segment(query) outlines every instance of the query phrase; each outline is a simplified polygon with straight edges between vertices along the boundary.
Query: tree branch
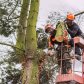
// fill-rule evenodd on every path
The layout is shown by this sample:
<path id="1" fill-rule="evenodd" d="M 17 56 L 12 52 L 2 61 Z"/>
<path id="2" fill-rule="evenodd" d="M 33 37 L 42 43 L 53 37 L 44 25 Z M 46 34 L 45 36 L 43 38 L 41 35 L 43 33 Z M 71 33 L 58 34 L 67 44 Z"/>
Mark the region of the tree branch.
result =
<path id="1" fill-rule="evenodd" d="M 80 15 L 84 13 L 84 11 L 80 12 L 74 15 L 76 16 Z"/>
<path id="2" fill-rule="evenodd" d="M 9 19 L 9 18 L 15 10 L 18 4 L 18 0 L 17 0 L 16 4 L 12 11 L 11 12 L 8 17 L 8 21 Z"/>
<path id="3" fill-rule="evenodd" d="M 4 45 L 9 46 L 13 48 L 15 48 L 21 51 L 26 52 L 24 50 L 17 47 L 13 45 L 1 42 L 0 41 L 0 45 Z"/>
<path id="4" fill-rule="evenodd" d="M 7 20 L 17 19 L 21 16 L 17 16 L 9 19 Z"/>

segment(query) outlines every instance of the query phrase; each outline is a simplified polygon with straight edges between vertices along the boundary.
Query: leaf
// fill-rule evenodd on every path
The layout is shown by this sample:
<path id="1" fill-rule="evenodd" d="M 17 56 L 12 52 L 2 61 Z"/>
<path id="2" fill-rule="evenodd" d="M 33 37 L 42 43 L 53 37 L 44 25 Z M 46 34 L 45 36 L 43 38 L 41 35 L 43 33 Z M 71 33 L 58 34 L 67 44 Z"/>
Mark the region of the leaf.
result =
<path id="1" fill-rule="evenodd" d="M 6 10 L 1 8 L 0 9 L 0 17 L 4 15 L 7 15 L 8 14 Z"/>

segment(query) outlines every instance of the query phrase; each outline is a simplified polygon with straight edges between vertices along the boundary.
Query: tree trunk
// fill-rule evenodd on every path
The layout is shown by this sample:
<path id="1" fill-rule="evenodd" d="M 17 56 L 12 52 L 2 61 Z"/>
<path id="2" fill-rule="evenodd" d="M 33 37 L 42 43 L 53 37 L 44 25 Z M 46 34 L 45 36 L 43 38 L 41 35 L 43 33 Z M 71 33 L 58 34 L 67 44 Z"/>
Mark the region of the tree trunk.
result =
<path id="1" fill-rule="evenodd" d="M 19 23 L 19 27 L 17 31 L 17 38 L 16 47 L 20 49 L 22 49 L 21 50 L 18 50 L 17 49 L 17 54 L 19 54 L 19 56 L 23 56 L 21 55 L 25 53 L 22 51 L 20 51 L 23 50 L 25 50 L 25 38 L 26 34 L 27 22 L 27 16 L 29 4 L 30 0 L 23 0 L 23 2 L 21 10 L 20 18 Z"/>
<path id="2" fill-rule="evenodd" d="M 36 32 L 36 25 L 38 13 L 39 5 L 39 0 L 31 0 L 31 3 L 29 15 L 27 22 L 26 37 L 26 45 L 25 43 L 26 47 L 26 59 L 24 64 L 23 65 L 24 69 L 23 67 L 23 71 L 22 84 L 38 84 L 38 65 L 35 59 L 35 58 L 34 54 L 37 48 Z"/>
<path id="3" fill-rule="evenodd" d="M 23 74 L 22 78 L 23 76 L 22 84 L 29 84 L 29 80 L 31 79 L 30 73 L 31 75 L 32 71 L 31 72 L 33 65 L 31 60 L 27 60 L 23 65 Z"/>
<path id="4" fill-rule="evenodd" d="M 26 37 L 26 50 L 29 50 L 27 49 L 32 50 L 38 49 L 37 48 L 37 44 L 36 35 L 36 25 L 38 12 L 39 4 L 39 0 L 31 0 L 30 13 L 29 11 L 28 23 L 27 21 L 28 25 L 27 23 Z"/>
<path id="5" fill-rule="evenodd" d="M 38 77 L 38 67 L 37 63 L 33 60 L 28 59 L 23 65 L 23 71 L 22 80 L 22 84 L 39 84 L 38 81 L 39 80 Z"/>

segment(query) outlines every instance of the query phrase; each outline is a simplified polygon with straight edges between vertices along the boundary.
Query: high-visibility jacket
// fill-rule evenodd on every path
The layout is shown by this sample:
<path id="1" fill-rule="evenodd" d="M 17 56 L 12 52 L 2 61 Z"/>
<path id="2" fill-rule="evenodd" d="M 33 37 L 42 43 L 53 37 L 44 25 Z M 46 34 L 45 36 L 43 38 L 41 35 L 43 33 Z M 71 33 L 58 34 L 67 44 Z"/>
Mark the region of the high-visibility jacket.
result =
<path id="1" fill-rule="evenodd" d="M 56 41 L 61 42 L 63 42 L 64 38 L 66 37 L 65 26 L 64 22 L 59 22 L 56 26 L 56 36 L 55 34 Z"/>
<path id="2" fill-rule="evenodd" d="M 53 47 L 54 43 L 60 43 L 67 39 L 67 30 L 66 32 L 64 22 L 58 22 L 58 24 L 57 24 L 55 29 L 53 29 L 50 33 L 49 40 L 48 38 L 49 42 L 49 47 Z"/>

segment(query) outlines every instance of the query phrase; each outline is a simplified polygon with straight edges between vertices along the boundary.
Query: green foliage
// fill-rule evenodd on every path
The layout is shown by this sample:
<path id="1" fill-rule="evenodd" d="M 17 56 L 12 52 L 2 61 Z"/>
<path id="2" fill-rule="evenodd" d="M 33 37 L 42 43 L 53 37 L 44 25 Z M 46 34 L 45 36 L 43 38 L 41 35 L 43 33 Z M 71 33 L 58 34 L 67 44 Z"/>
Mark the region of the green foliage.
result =
<path id="1" fill-rule="evenodd" d="M 8 14 L 6 10 L 1 8 L 0 9 L 0 17 L 4 15 L 7 15 Z"/>
<path id="2" fill-rule="evenodd" d="M 0 28 L 0 34 L 6 36 L 4 37 L 8 37 L 13 31 L 14 33 L 14 29 L 10 27 L 12 26 L 8 24 L 10 23 L 6 22 L 2 21 L 4 22 L 0 24 L 2 25 Z"/>
<path id="3" fill-rule="evenodd" d="M 20 62 L 18 62 L 16 57 L 15 56 L 14 51 L 13 53 L 9 54 L 11 53 L 7 54 L 7 58 L 4 58 L 0 63 L 0 71 L 2 72 L 0 77 L 1 81 L 0 84 L 8 84 L 10 82 L 13 84 L 22 84 L 20 83 L 21 81 L 20 77 L 21 79 L 21 66 L 19 65 L 22 65 L 18 63 Z M 19 67 L 19 68 L 18 69 L 18 67 Z"/>
<path id="4" fill-rule="evenodd" d="M 12 67 L 15 65 L 10 64 L 12 65 L 8 64 L 10 65 L 6 68 L 6 72 L 8 75 L 6 77 L 6 81 L 8 82 L 12 81 L 12 84 L 18 84 L 16 83 L 20 82 L 20 78 L 21 72 L 20 74 L 21 70 L 20 70 Z"/>
<path id="5" fill-rule="evenodd" d="M 45 33 L 43 29 L 39 28 L 38 27 L 37 34 L 37 42 L 38 48 L 43 49 L 47 48 L 48 46 L 48 38 L 47 40 L 48 37 L 46 33 Z"/>
<path id="6" fill-rule="evenodd" d="M 20 13 L 19 12 L 18 8 L 21 8 L 18 6 L 22 5 L 20 4 L 20 0 L 15 1 L 17 0 L 1 0 L 0 3 L 0 34 L 5 36 L 8 37 L 11 33 L 15 32 L 16 28 L 18 28 L 18 23 L 17 25 L 18 21 L 18 18 L 14 18 L 18 16 L 19 16 Z M 3 4 L 3 5 L 2 6 L 2 4 Z M 17 11 L 17 12 L 16 13 L 16 11 Z"/>

